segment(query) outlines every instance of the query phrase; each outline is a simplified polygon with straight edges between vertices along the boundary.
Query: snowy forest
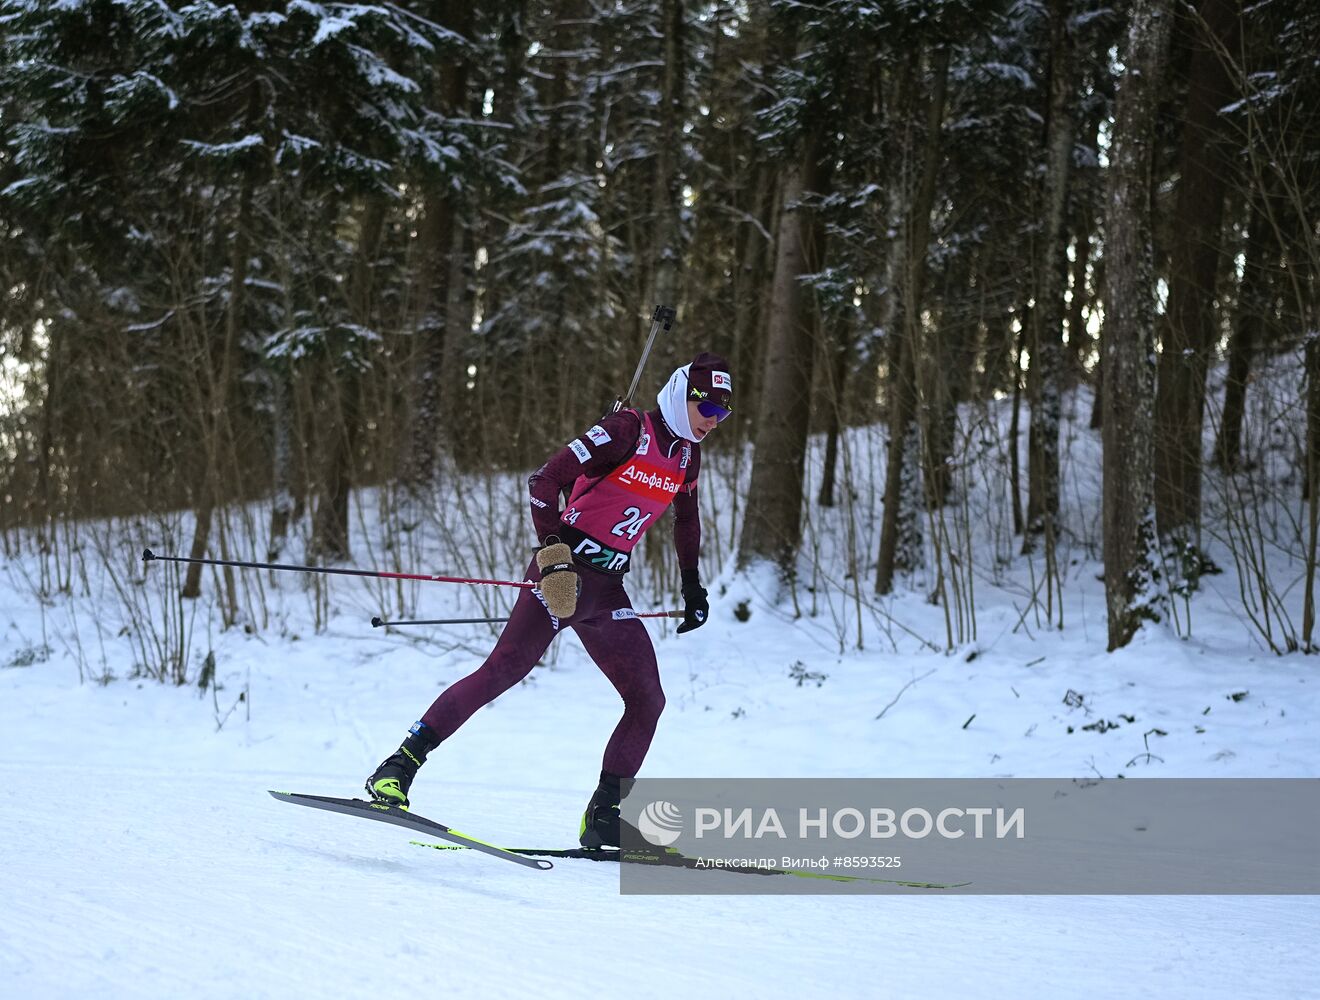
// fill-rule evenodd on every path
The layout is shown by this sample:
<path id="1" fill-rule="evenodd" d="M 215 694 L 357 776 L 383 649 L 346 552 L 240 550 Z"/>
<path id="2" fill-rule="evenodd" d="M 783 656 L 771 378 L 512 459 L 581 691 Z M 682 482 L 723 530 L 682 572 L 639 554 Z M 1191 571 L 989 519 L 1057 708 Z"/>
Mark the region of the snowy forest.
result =
<path id="1" fill-rule="evenodd" d="M 89 560 L 123 581 L 142 573 L 136 550 L 96 531 L 120 523 L 175 554 L 417 569 L 407 539 L 442 522 L 469 570 L 516 571 L 530 543 L 522 479 L 606 410 L 629 384 L 657 304 L 674 305 L 679 319 L 652 353 L 637 401 L 700 349 L 731 359 L 738 407 L 706 449 L 738 488 L 708 495 L 703 566 L 773 567 L 780 603 L 809 614 L 825 588 L 867 607 L 897 591 L 919 591 L 944 619 L 931 643 L 950 650 L 975 639 L 978 581 L 1027 559 L 1033 622 L 1062 629 L 1068 560 L 1091 560 L 1103 574 L 1110 650 L 1153 621 L 1185 634 L 1202 581 L 1231 567 L 1243 633 L 1270 652 L 1314 651 L 1320 416 L 1320 63 L 1320 7 L 1308 0 L 823 0 L 819 3 L 674 0 L 337 3 L 4 0 L 0 5 L 0 535 L 6 557 L 35 553 L 30 585 L 44 595 L 84 587 Z M 173 581 L 166 619 L 205 593 L 230 627 L 263 630 L 261 581 L 193 566 Z M 652 540 L 641 572 L 675 592 L 671 548 Z M 179 649 L 145 657 L 178 681 L 198 668 Z M 369 504 L 389 542 L 364 539 L 354 504 Z M 507 492 L 507 518 L 476 501 Z M 1097 434 L 1099 450 L 1073 446 L 1080 431 Z M 387 598 L 412 612 L 416 591 Z"/>
<path id="2" fill-rule="evenodd" d="M 38 998 L 364 998 L 420 987 L 452 998 L 899 997 L 1314 998 L 1317 979 L 1320 693 L 1315 591 L 1320 509 L 1320 1 L 1260 0 L 0 0 L 0 783 L 17 792 L 0 811 L 0 981 L 8 995 Z M 623 578 L 592 571 L 541 529 L 577 525 L 546 502 L 574 476 L 663 437 L 624 442 L 613 415 L 644 360 L 630 404 L 704 416 L 632 481 L 652 494 Z M 664 782 L 711 791 L 711 810 L 852 789 L 872 826 L 832 858 L 819 837 L 754 840 L 737 866 L 709 871 L 696 812 Z M 1026 834 L 980 842 L 980 818 L 1041 778 L 1053 807 L 1087 803 L 1095 822 L 1054 823 L 1030 799 Z M 973 836 L 876 833 L 876 807 L 903 804 L 979 817 Z M 693 400 L 671 374 L 707 351 L 728 361 L 733 407 Z M 637 856 L 620 833 L 654 815 L 692 825 Z M 623 528 L 600 499 L 635 468 L 619 464 L 583 522 Z"/>

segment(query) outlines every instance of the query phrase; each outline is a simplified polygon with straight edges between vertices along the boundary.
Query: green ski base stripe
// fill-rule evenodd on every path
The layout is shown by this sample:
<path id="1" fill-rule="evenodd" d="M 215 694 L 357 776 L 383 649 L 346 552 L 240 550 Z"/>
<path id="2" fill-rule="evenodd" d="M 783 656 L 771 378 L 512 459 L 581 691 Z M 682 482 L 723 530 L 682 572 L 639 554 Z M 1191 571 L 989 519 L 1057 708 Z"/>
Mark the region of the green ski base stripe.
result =
<path id="1" fill-rule="evenodd" d="M 579 848 L 555 849 L 507 848 L 512 853 L 528 856 L 575 858 L 600 862 L 618 862 L 648 864 L 698 870 L 697 861 L 666 848 L 665 854 Z M 740 874 L 761 875 L 767 876 L 782 875 L 847 883 L 858 882 L 892 885 L 902 887 L 928 889 L 952 889 L 968 886 L 971 882 L 945 883 L 840 875 L 796 869 L 777 868 L 721 867 L 708 869 Z M 454 843 L 432 843 L 412 839 L 412 845 L 440 850 L 467 850 L 465 845 Z"/>
<path id="2" fill-rule="evenodd" d="M 454 835 L 461 837 L 476 844 L 483 844 L 489 847 L 494 847 L 498 850 L 509 850 L 504 848 L 500 848 L 472 836 L 450 828 L 449 832 Z M 521 853 L 511 851 L 508 853 Z M 461 845 L 454 845 L 458 847 Z"/>

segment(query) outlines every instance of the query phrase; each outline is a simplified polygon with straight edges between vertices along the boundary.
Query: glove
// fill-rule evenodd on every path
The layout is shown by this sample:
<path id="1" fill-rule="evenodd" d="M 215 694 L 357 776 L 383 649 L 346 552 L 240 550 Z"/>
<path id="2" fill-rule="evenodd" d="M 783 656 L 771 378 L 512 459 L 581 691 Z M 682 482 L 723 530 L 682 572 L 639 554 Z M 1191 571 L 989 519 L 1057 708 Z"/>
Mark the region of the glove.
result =
<path id="1" fill-rule="evenodd" d="M 536 560 L 542 574 L 539 590 L 550 613 L 560 619 L 571 618 L 575 612 L 580 591 L 580 580 L 573 566 L 571 553 L 567 544 L 555 540 L 553 544 L 547 544 L 537 552 Z"/>
<path id="2" fill-rule="evenodd" d="M 706 623 L 709 615 L 708 592 L 700 586 L 698 569 L 682 570 L 682 587 L 681 591 L 685 605 L 683 622 L 677 627 L 677 633 L 681 634 L 700 627 Z"/>

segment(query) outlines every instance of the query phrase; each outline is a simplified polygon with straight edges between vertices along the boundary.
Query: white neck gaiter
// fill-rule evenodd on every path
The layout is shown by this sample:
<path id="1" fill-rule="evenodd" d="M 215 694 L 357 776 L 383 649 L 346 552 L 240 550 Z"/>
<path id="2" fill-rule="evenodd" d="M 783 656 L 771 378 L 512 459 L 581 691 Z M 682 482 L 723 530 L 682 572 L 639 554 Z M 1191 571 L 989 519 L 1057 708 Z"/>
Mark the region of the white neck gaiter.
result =
<path id="1" fill-rule="evenodd" d="M 690 442 L 698 443 L 690 424 L 687 400 L 689 364 L 678 368 L 657 395 L 657 401 L 665 421 L 677 435 Z"/>

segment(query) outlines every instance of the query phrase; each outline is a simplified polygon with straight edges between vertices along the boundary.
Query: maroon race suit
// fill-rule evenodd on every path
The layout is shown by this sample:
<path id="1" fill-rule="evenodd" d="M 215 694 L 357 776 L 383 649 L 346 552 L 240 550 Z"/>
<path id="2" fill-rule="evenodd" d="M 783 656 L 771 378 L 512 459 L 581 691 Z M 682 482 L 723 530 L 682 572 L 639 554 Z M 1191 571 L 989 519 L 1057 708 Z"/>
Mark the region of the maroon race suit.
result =
<path id="1" fill-rule="evenodd" d="M 635 414 L 642 424 L 631 455 L 605 476 L 578 475 L 557 529 L 559 537 L 568 543 L 575 560 L 607 573 L 625 574 L 630 564 L 630 554 L 641 534 L 666 511 L 685 482 L 686 472 L 692 461 L 692 442 L 684 441 L 670 451 L 655 446 L 656 425 L 664 422 L 647 414 Z M 613 439 L 609 431 L 599 423 L 587 431 L 585 438 L 599 445 L 608 445 Z M 567 446 L 584 466 L 592 459 L 590 450 L 579 437 Z"/>
<path id="2" fill-rule="evenodd" d="M 696 487 L 700 458 L 699 446 L 676 437 L 656 409 L 644 414 L 629 409 L 609 415 L 557 453 L 529 479 L 532 519 L 539 541 L 555 535 L 572 548 L 582 587 L 574 616 L 562 620 L 551 615 L 536 590 L 523 589 L 495 646 L 481 667 L 446 689 L 421 718 L 440 741 L 446 739 L 479 709 L 525 678 L 563 626 L 573 627 L 584 647 L 624 700 L 623 714 L 607 744 L 601 768 L 622 777 L 635 777 L 647 752 L 665 702 L 653 646 L 643 623 L 636 618 L 623 583 L 637 539 L 658 520 L 673 498 L 675 546 L 681 571 L 697 569 L 700 544 L 700 523 Z M 559 514 L 560 491 L 572 485 L 569 507 Z M 540 572 L 533 557 L 525 578 L 539 582 Z"/>

